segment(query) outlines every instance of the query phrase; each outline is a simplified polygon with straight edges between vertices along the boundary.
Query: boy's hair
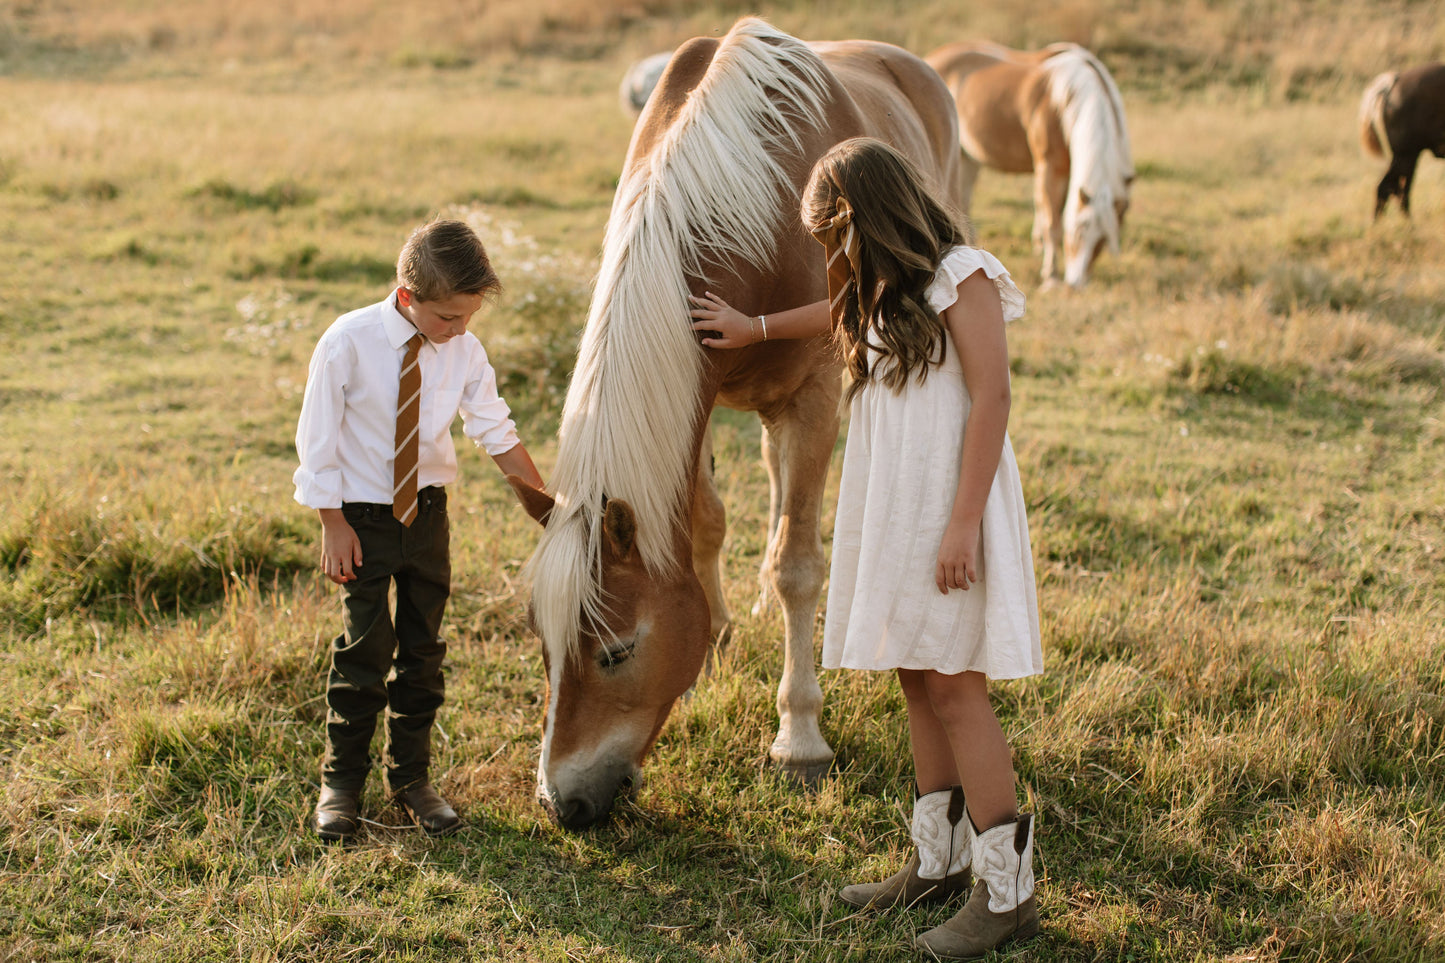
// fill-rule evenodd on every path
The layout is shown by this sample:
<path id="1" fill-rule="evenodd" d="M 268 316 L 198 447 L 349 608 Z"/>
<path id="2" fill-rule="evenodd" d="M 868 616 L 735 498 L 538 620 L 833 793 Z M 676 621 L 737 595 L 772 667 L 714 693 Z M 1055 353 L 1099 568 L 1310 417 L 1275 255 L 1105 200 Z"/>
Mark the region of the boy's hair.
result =
<path id="1" fill-rule="evenodd" d="M 859 238 L 859 270 L 843 308 L 841 346 L 850 376 L 849 399 L 876 373 L 884 385 L 897 393 L 916 372 L 921 382 L 931 365 L 943 362 L 945 324 L 927 302 L 925 292 L 948 248 L 968 243 L 961 219 L 931 194 L 921 172 L 905 157 L 879 140 L 859 137 L 838 144 L 816 163 L 803 194 L 802 221 L 810 232 L 835 215 L 838 197 L 845 197 L 852 210 L 852 225 Z M 870 372 L 867 345 L 892 362 Z"/>
<path id="2" fill-rule="evenodd" d="M 478 294 L 489 296 L 500 290 L 501 285 L 481 240 L 465 222 L 453 219 L 436 219 L 415 229 L 404 244 L 397 261 L 397 284 L 409 289 L 419 301 L 441 301 L 457 294 Z"/>

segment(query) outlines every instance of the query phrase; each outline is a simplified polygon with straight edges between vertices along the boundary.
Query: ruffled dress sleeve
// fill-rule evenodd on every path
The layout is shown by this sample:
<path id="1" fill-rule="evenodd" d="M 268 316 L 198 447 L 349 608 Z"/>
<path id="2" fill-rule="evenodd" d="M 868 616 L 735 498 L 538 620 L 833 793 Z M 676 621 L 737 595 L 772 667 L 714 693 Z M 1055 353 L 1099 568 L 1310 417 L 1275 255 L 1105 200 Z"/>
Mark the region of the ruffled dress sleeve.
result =
<path id="1" fill-rule="evenodd" d="M 926 300 L 934 310 L 940 313 L 957 301 L 957 286 L 980 268 L 992 280 L 999 294 L 1005 322 L 1012 322 L 1024 314 L 1026 298 L 1003 265 L 993 254 L 978 248 L 958 246 L 950 249 L 944 256 L 925 293 Z"/>

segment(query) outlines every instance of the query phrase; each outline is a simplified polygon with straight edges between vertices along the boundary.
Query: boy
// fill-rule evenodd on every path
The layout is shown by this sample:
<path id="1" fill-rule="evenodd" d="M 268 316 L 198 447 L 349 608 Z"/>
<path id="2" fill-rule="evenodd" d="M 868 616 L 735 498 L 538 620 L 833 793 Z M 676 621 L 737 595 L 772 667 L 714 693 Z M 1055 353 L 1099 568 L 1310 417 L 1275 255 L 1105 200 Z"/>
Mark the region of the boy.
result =
<path id="1" fill-rule="evenodd" d="M 311 359 L 296 439 L 300 465 L 294 475 L 296 501 L 318 510 L 323 531 L 322 571 L 344 590 L 344 632 L 333 641 L 327 692 L 327 744 L 314 829 L 325 840 L 346 840 L 358 830 L 361 793 L 371 765 L 369 749 L 378 713 L 385 709 L 385 791 L 431 836 L 458 830 L 462 820 L 429 783 L 430 733 L 444 694 L 442 666 L 447 644 L 437 636 L 450 589 L 449 531 L 444 486 L 457 477 L 456 455 L 448 429 L 460 411 L 466 435 L 504 470 L 541 489 L 544 483 L 518 436 L 481 342 L 465 328 L 475 313 L 501 286 L 481 242 L 465 223 L 438 219 L 412 232 L 398 257 L 396 289 L 386 300 L 339 317 L 322 336 Z M 394 620 L 387 598 L 393 581 L 397 590 Z"/>

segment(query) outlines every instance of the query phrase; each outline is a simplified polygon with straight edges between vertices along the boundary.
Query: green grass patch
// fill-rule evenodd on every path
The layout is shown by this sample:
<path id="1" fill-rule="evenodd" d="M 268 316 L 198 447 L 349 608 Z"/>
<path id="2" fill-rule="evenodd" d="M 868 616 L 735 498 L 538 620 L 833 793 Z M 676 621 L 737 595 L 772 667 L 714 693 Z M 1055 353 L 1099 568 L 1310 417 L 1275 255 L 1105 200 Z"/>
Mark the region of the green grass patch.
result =
<path id="1" fill-rule="evenodd" d="M 284 209 L 309 205 L 315 202 L 317 195 L 315 191 L 291 180 L 275 181 L 259 189 L 246 188 L 222 179 L 212 179 L 188 191 L 189 196 L 205 201 L 216 202 L 242 211 L 262 209 L 277 212 Z"/>

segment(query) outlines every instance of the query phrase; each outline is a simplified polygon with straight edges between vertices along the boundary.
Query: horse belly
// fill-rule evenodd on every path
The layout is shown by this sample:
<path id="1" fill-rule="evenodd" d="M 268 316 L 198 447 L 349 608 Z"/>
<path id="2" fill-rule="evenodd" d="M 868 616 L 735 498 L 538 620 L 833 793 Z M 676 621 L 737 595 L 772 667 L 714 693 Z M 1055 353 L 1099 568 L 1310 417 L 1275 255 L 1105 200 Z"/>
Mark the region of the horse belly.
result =
<path id="1" fill-rule="evenodd" d="M 987 101 L 959 108 L 960 143 L 965 153 L 983 166 L 1009 173 L 1031 173 L 1034 165 L 1026 131 L 1016 113 L 993 101 Z"/>
<path id="2" fill-rule="evenodd" d="M 1034 96 L 1031 68 L 1011 63 L 1000 63 L 973 72 L 957 80 L 955 94 L 960 131 L 960 143 L 965 153 L 982 165 L 1008 173 L 1029 173 L 1034 165 L 1026 124 L 1030 111 L 1026 106 Z"/>

